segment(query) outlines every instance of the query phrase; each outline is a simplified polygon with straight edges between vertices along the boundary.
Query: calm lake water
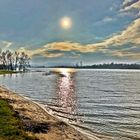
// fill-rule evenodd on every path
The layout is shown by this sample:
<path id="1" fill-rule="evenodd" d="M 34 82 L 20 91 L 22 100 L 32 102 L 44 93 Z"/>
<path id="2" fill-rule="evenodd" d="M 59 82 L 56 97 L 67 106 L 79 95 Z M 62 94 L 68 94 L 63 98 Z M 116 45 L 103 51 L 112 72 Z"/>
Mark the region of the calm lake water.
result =
<path id="1" fill-rule="evenodd" d="M 72 74 L 66 72 L 61 75 L 57 74 L 47 76 L 43 75 L 43 72 L 32 72 L 23 74 L 19 74 L 0 76 L 0 84 L 6 86 L 10 89 L 15 91 L 25 96 L 30 98 L 35 101 L 47 106 L 53 113 L 59 117 L 67 119 L 70 123 L 92 134 L 103 137 L 104 139 L 121 140 L 136 140 L 140 139 L 140 71 L 136 70 L 79 70 Z M 45 68 L 44 71 L 48 71 Z"/>

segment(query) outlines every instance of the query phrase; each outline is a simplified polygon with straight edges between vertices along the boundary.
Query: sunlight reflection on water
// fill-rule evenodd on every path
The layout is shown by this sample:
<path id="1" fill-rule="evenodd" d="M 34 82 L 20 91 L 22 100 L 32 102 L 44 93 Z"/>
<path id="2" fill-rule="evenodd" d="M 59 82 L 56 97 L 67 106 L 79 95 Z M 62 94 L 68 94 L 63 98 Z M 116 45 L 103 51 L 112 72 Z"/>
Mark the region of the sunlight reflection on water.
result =
<path id="1" fill-rule="evenodd" d="M 76 102 L 75 93 L 74 78 L 73 80 L 74 73 L 66 72 L 62 71 L 64 72 L 60 72 L 59 75 L 57 82 L 58 83 L 57 86 L 57 95 L 58 97 L 57 104 L 60 108 L 60 111 L 64 113 L 65 113 L 65 117 L 71 119 L 76 120 L 76 118 L 73 118 L 73 114 L 77 113 L 76 112 Z"/>

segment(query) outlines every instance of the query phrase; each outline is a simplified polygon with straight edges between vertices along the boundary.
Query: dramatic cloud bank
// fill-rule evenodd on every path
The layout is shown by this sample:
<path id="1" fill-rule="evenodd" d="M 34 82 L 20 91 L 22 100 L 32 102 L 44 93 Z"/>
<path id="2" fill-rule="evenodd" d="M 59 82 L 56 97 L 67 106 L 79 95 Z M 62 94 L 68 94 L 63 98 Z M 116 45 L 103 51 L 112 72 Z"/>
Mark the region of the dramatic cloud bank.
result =
<path id="1" fill-rule="evenodd" d="M 129 49 L 125 50 L 125 48 L 123 51 L 123 45 L 132 44 L 132 46 L 136 46 L 139 47 L 140 45 L 140 19 L 137 19 L 125 29 L 121 32 L 101 42 L 92 44 L 83 45 L 79 43 L 67 42 L 54 42 L 43 46 L 38 49 L 34 50 L 27 50 L 24 48 L 20 48 L 19 51 L 25 51 L 32 57 L 37 55 L 41 55 L 47 57 L 59 57 L 65 54 L 63 53 L 73 51 L 83 53 L 91 53 L 97 52 L 108 53 L 108 52 L 113 54 L 112 55 L 123 57 L 124 56 L 138 58 L 140 58 L 140 55 L 136 54 L 136 57 L 135 57 L 135 53 L 133 53 L 129 52 Z M 111 50 L 110 52 L 110 47 L 113 47 L 114 45 L 115 49 L 113 52 Z M 53 51 L 54 52 L 54 51 L 58 52 L 59 51 L 60 53 L 49 53 Z M 117 49 L 116 47 L 117 45 Z"/>
<path id="2" fill-rule="evenodd" d="M 63 42 L 53 42 L 45 45 L 33 50 L 30 49 L 30 50 L 23 47 L 19 48 L 18 51 L 23 51 L 27 53 L 30 57 L 39 56 L 39 55 L 45 57 L 51 58 L 64 56 L 65 55 L 70 52 L 72 52 L 74 54 L 78 53 L 78 55 L 79 57 L 79 54 L 92 53 L 97 53 L 107 54 L 111 56 L 124 57 L 135 59 L 140 59 L 140 52 L 135 50 L 139 50 L 140 44 L 140 18 L 136 17 L 133 22 L 126 27 L 126 28 L 119 32 L 114 34 L 111 36 L 97 43 L 93 43 L 84 45 L 80 43 L 72 42 L 67 42 L 69 41 Z M 137 10 L 138 13 L 140 10 L 140 0 L 124 0 L 124 1 L 121 6 L 121 10 L 118 12 L 122 12 L 132 11 L 130 12 Z M 12 44 L 12 42 L 2 41 L 0 43 L 1 47 L 2 45 L 6 48 L 9 48 Z M 108 22 L 112 21 L 112 18 L 108 17 L 105 17 L 103 21 L 104 22 Z M 127 49 L 125 48 L 127 45 Z"/>

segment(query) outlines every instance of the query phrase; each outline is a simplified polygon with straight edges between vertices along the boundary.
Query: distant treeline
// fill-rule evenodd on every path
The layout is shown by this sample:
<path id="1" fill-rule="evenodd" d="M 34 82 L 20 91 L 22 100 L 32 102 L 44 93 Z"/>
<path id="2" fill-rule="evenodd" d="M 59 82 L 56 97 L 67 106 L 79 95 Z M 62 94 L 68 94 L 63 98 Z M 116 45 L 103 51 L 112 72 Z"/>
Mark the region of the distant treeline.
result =
<path id="1" fill-rule="evenodd" d="M 83 68 L 88 69 L 140 69 L 140 65 L 138 64 L 121 64 L 111 63 L 109 64 L 96 64 L 92 65 L 78 66 L 55 66 L 52 68 L 57 68 L 55 67 L 60 68 L 78 68 L 81 69 L 79 68 L 85 69 Z"/>
<path id="2" fill-rule="evenodd" d="M 12 52 L 9 50 L 4 51 L 0 50 L 0 69 L 3 70 L 12 70 L 21 71 L 25 71 L 28 66 L 29 66 L 29 62 L 30 58 L 29 59 L 28 55 L 23 52 Z"/>

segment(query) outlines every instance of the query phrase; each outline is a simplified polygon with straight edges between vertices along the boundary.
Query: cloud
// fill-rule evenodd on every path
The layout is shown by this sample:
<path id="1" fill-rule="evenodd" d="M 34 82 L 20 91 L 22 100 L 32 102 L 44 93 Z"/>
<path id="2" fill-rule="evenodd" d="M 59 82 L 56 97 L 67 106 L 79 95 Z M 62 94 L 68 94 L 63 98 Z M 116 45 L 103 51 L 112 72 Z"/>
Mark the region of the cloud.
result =
<path id="1" fill-rule="evenodd" d="M 24 52 L 30 56 L 28 57 L 32 57 L 31 58 L 39 55 L 50 58 L 63 56 L 65 54 L 61 53 L 49 53 L 45 47 L 42 47 L 38 49 L 34 50 L 30 50 L 23 47 L 20 48 L 16 51 L 20 52 Z"/>
<path id="2" fill-rule="evenodd" d="M 140 13 L 140 0 L 124 0 L 124 2 L 122 4 L 118 15 L 120 16 L 124 16 L 122 17 L 126 16 L 130 16 L 134 18 L 139 18 L 140 16 L 139 11 Z"/>
<path id="3" fill-rule="evenodd" d="M 122 5 L 123 8 L 121 10 L 122 12 L 127 11 L 134 10 L 135 9 L 140 10 L 140 0 L 124 0 L 123 4 Z"/>
<path id="4" fill-rule="evenodd" d="M 105 17 L 103 20 L 103 22 L 110 22 L 116 20 L 114 18 L 110 17 Z"/>
<path id="5" fill-rule="evenodd" d="M 117 9 L 118 5 L 116 3 L 112 3 L 112 5 L 109 9 L 111 12 L 116 9 Z"/>
<path id="6" fill-rule="evenodd" d="M 121 57 L 125 57 L 133 59 L 140 59 L 140 52 L 135 53 L 127 51 L 115 51 L 111 53 L 113 56 Z"/>
<path id="7" fill-rule="evenodd" d="M 136 57 L 133 55 L 136 53 L 132 53 L 125 50 L 124 52 L 123 49 L 123 45 L 130 44 L 134 45 L 138 47 L 140 44 L 140 19 L 137 19 L 125 29 L 119 33 L 118 34 L 114 34 L 113 36 L 106 39 L 101 42 L 91 44 L 83 45 L 79 43 L 69 42 L 55 42 L 47 44 L 37 49 L 33 50 L 29 50 L 24 48 L 21 48 L 17 51 L 23 51 L 27 53 L 30 57 L 33 57 L 37 55 L 41 55 L 45 57 L 60 57 L 64 55 L 64 52 L 69 52 L 74 51 L 72 52 L 87 53 L 92 53 L 96 52 L 107 53 L 112 53 L 112 55 L 123 57 L 122 56 L 126 57 L 125 56 L 129 57 L 138 58 L 139 58 L 137 53 L 136 56 Z M 115 51 L 111 51 L 111 48 L 109 48 L 114 46 L 115 47 Z M 118 51 L 118 49 L 122 49 L 122 51 Z"/>
<path id="8" fill-rule="evenodd" d="M 51 53 L 46 52 L 42 53 L 42 56 L 50 58 L 60 57 L 64 55 L 63 53 Z"/>
<path id="9" fill-rule="evenodd" d="M 135 19 L 137 20 L 133 21 L 133 23 L 129 25 L 126 29 L 119 33 L 107 39 L 100 43 L 96 44 L 93 45 L 104 46 L 118 46 L 129 43 L 140 45 L 140 19 Z"/>
<path id="10" fill-rule="evenodd" d="M 45 47 L 49 49 L 47 50 L 52 50 L 69 51 L 77 51 L 85 53 L 90 52 L 95 52 L 102 49 L 107 48 L 111 46 L 120 46 L 125 44 L 132 43 L 130 44 L 140 45 L 140 19 L 137 19 L 125 29 L 119 33 L 114 35 L 111 37 L 106 39 L 101 42 L 92 44 L 82 45 L 78 43 L 66 42 L 57 42 L 49 44 L 48 43 Z"/>
<path id="11" fill-rule="evenodd" d="M 128 0 L 124 0 L 122 6 L 125 7 L 132 4 L 133 2 L 134 4 L 134 0 Z M 136 1 L 138 0 L 135 0 Z"/>
<path id="12" fill-rule="evenodd" d="M 134 3 L 129 6 L 125 7 L 124 11 L 125 10 L 138 9 L 140 9 L 140 0 Z"/>
<path id="13" fill-rule="evenodd" d="M 0 48 L 6 49 L 12 46 L 13 43 L 8 41 L 0 41 Z"/>
<path id="14" fill-rule="evenodd" d="M 47 44 L 48 45 L 44 47 L 48 48 L 49 51 L 55 51 L 53 50 L 60 51 L 67 51 L 65 52 L 70 51 L 75 51 L 83 53 L 92 52 L 96 52 L 98 48 L 96 46 L 90 45 L 83 45 L 79 43 L 67 42 L 53 42 L 55 43 Z"/>

